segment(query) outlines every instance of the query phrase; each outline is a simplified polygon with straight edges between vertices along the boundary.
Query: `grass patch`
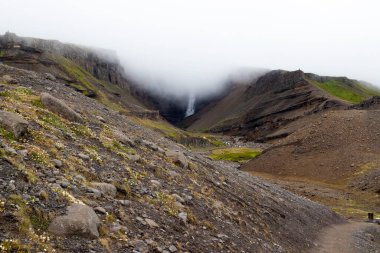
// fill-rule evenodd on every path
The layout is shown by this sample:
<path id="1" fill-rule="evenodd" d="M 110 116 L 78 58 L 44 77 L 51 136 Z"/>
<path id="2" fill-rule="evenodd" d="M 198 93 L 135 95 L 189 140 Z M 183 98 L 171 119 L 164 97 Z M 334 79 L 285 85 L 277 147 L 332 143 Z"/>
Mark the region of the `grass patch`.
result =
<path id="1" fill-rule="evenodd" d="M 40 108 L 44 108 L 44 106 L 40 98 L 39 98 L 32 100 L 31 103 L 33 106 Z"/>
<path id="2" fill-rule="evenodd" d="M 103 104 L 114 110 L 123 112 L 127 111 L 123 106 L 110 100 L 108 96 L 103 92 L 101 91 L 100 87 L 104 87 L 105 82 L 97 79 L 90 73 L 80 66 L 71 60 L 66 58 L 62 56 L 55 56 L 54 59 L 62 68 L 75 82 L 69 84 L 71 87 L 85 95 L 90 97 L 94 97 Z M 95 83 L 97 85 L 95 88 Z"/>
<path id="3" fill-rule="evenodd" d="M 16 138 L 13 133 L 9 131 L 4 128 L 0 127 L 0 136 L 1 136 L 5 139 L 9 141 L 15 141 L 16 139 Z"/>
<path id="4" fill-rule="evenodd" d="M 52 113 L 45 111 L 37 111 L 38 118 L 42 121 L 54 127 L 62 130 L 67 131 L 67 127 L 66 125 L 60 117 Z"/>
<path id="5" fill-rule="evenodd" d="M 72 61 L 62 56 L 56 56 L 55 59 L 59 64 L 70 77 L 76 81 L 76 83 L 70 83 L 70 86 L 86 95 L 87 96 L 91 94 L 96 94 L 93 86 L 91 82 L 92 75 L 85 70 L 81 67 L 76 64 Z"/>
<path id="6" fill-rule="evenodd" d="M 367 87 L 360 83 L 355 81 L 351 81 L 348 83 L 338 80 L 331 80 L 324 82 L 319 82 L 312 80 L 307 80 L 314 85 L 324 90 L 330 94 L 336 97 L 349 102 L 354 103 L 359 103 L 375 95 L 380 95 L 379 91 L 371 89 L 370 87 Z"/>
<path id="7" fill-rule="evenodd" d="M 18 87 L 15 89 L 16 93 L 21 94 L 28 95 L 32 95 L 33 93 L 32 89 L 30 88 L 19 86 L 21 87 Z"/>
<path id="8" fill-rule="evenodd" d="M 362 175 L 376 168 L 377 167 L 375 163 L 371 162 L 367 162 L 369 163 L 365 163 L 360 166 L 357 172 L 355 172 L 354 176 L 357 176 Z"/>
<path id="9" fill-rule="evenodd" d="M 223 160 L 237 162 L 241 162 L 249 160 L 254 158 L 258 156 L 261 152 L 259 149 L 256 149 L 241 147 L 237 148 L 233 148 L 217 149 L 213 150 L 209 156 L 211 158 L 217 160 Z"/>

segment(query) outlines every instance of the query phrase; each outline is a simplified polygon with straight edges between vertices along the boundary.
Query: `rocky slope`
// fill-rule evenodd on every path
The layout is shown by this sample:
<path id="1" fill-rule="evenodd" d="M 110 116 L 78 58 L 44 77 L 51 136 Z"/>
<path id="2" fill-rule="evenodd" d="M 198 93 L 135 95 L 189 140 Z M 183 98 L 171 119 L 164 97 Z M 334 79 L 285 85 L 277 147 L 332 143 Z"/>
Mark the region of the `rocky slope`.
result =
<path id="1" fill-rule="evenodd" d="M 272 141 L 272 147 L 268 149 L 259 157 L 243 165 L 241 169 L 266 178 L 279 179 L 286 182 L 281 183 L 289 189 L 335 208 L 345 215 L 363 218 L 370 212 L 380 213 L 379 183 L 380 153 L 380 111 L 374 109 L 370 110 L 364 109 L 352 109 L 348 110 L 330 111 L 291 123 L 280 131 L 287 131 L 287 126 L 291 129 L 298 128 L 295 132 L 283 139 Z M 376 108 L 375 102 L 370 99 L 372 107 Z"/>
<path id="2" fill-rule="evenodd" d="M 103 93 L 108 97 L 109 93 L 95 85 L 102 83 L 86 70 L 84 78 L 91 78 L 96 97 L 77 89 L 63 76 L 66 72 L 53 62 L 52 72 L 38 59 L 32 71 L 19 68 L 31 69 L 29 63 L 17 64 L 17 59 L 9 56 L 15 50 L 16 54 L 25 53 L 25 49 L 6 49 L 1 61 L 20 68 L 0 64 L 0 140 L 0 250 L 7 252 L 239 252 L 301 252 L 311 248 L 319 230 L 330 224 L 344 222 L 341 218 L 325 207 L 239 171 L 223 163 L 217 163 L 197 154 L 167 138 L 162 134 L 141 124 L 142 120 L 126 113 L 132 109 L 131 105 L 96 98 Z M 69 79 L 77 83 L 81 76 L 75 76 Z"/>
<path id="3" fill-rule="evenodd" d="M 191 117 L 185 120 L 183 124 L 187 129 L 201 131 L 220 132 L 229 134 L 244 135 L 250 139 L 262 141 L 285 137 L 297 129 L 288 127 L 286 131 L 280 131 L 290 123 L 319 112 L 330 109 L 339 110 L 345 108 L 354 102 L 359 102 L 379 93 L 379 91 L 372 89 L 361 84 L 357 81 L 342 77 L 323 77 L 312 74 L 306 74 L 299 70 L 291 72 L 278 70 L 267 73 L 248 85 L 238 85 L 226 96 L 216 103 L 207 106 Z"/>

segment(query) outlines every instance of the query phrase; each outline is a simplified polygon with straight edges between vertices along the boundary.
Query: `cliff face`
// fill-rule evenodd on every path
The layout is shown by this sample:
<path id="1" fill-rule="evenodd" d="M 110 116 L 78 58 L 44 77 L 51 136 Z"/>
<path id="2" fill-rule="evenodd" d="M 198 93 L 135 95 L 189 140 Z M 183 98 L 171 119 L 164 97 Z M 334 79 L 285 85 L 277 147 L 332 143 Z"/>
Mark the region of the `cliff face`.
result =
<path id="1" fill-rule="evenodd" d="M 127 80 L 121 75 L 124 73 L 124 69 L 120 65 L 115 52 L 107 50 L 90 48 L 71 44 L 67 44 L 54 40 L 47 40 L 32 38 L 19 37 L 16 35 L 11 33 L 7 33 L 2 36 L 0 34 L 0 48 L 8 53 L 2 57 L 2 62 L 14 65 L 25 64 L 35 65 L 41 63 L 48 66 L 54 64 L 54 61 L 48 61 L 48 55 L 50 54 L 63 56 L 77 64 L 98 79 L 123 86 L 127 86 Z"/>

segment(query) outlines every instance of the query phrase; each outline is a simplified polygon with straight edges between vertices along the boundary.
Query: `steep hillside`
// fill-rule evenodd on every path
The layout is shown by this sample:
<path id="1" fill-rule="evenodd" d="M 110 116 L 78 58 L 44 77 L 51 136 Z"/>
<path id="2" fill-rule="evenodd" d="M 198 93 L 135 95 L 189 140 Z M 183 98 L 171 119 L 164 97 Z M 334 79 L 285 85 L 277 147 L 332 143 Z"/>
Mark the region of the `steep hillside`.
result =
<path id="1" fill-rule="evenodd" d="M 206 252 L 301 252 L 311 248 L 319 230 L 330 224 L 344 221 L 327 208 L 234 169 L 225 164 L 216 163 L 201 155 L 195 154 L 161 134 L 141 125 L 138 119 L 123 114 L 67 86 L 60 80 L 47 79 L 46 74 L 24 70 L 0 64 L 0 126 L 1 145 L 0 170 L 0 251 L 14 252 Z"/>
<path id="2" fill-rule="evenodd" d="M 298 128 L 288 128 L 287 131 L 279 131 L 291 122 L 296 121 L 301 118 L 329 109 L 343 109 L 355 102 L 360 102 L 373 96 L 379 94 L 379 91 L 365 86 L 356 81 L 345 78 L 323 77 L 312 74 L 306 74 L 301 71 L 297 71 L 291 72 L 278 70 L 269 72 L 261 77 L 256 81 L 248 85 L 237 85 L 229 94 L 219 101 L 204 108 L 200 112 L 185 120 L 184 125 L 190 130 L 218 132 L 248 136 L 249 139 L 259 140 L 263 141 L 286 136 Z"/>
<path id="3" fill-rule="evenodd" d="M 0 62 L 8 65 L 41 73 L 47 73 L 46 78 L 58 81 L 89 97 L 96 99 L 102 103 L 116 110 L 131 114 L 141 115 L 145 115 L 149 117 L 158 117 L 158 112 L 147 110 L 143 104 L 132 93 L 135 86 L 126 79 L 124 70 L 120 65 L 115 53 L 107 50 L 90 48 L 71 44 L 65 44 L 58 41 L 32 38 L 19 37 L 11 33 L 7 33 L 0 37 Z"/>

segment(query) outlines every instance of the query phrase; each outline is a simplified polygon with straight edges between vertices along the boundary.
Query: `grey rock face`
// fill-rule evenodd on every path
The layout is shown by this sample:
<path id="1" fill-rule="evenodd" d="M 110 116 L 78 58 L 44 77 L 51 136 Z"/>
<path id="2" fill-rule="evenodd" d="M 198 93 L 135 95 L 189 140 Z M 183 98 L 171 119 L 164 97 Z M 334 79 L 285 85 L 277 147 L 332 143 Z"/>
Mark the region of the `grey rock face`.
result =
<path id="1" fill-rule="evenodd" d="M 25 134 L 27 131 L 29 123 L 21 116 L 17 114 L 5 111 L 0 111 L 0 126 L 4 127 L 4 128 L 13 133 L 16 138 L 18 138 Z"/>
<path id="2" fill-rule="evenodd" d="M 100 221 L 93 209 L 85 205 L 81 204 L 73 204 L 67 208 L 67 214 L 63 216 L 56 217 L 50 225 L 48 231 L 56 235 L 65 236 L 70 236 L 75 235 L 84 237 L 89 238 L 99 238 L 98 226 L 100 225 Z"/>
<path id="3" fill-rule="evenodd" d="M 81 116 L 72 109 L 64 102 L 58 99 L 47 93 L 41 93 L 40 98 L 41 98 L 41 102 L 51 111 L 57 114 L 70 121 L 77 122 L 82 122 L 83 120 Z"/>

